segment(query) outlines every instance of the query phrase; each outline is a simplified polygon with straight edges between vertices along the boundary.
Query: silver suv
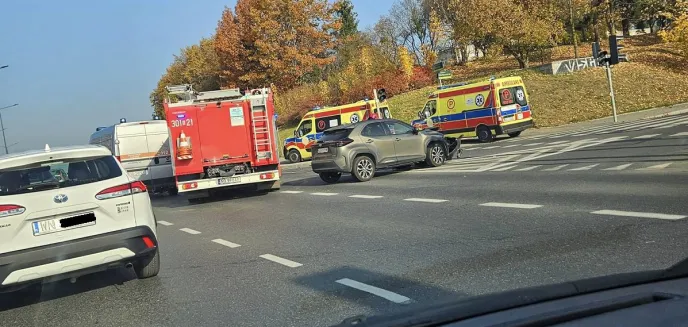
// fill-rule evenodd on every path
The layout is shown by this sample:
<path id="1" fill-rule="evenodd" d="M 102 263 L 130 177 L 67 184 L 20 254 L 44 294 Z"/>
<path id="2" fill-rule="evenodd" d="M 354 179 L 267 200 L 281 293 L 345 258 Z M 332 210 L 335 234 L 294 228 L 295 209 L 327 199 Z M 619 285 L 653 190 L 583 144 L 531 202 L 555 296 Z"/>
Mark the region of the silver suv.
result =
<path id="1" fill-rule="evenodd" d="M 368 120 L 354 124 L 338 126 L 325 131 L 319 142 L 312 147 L 312 170 L 320 175 L 322 180 L 328 183 L 336 183 L 340 178 L 342 173 L 351 173 L 353 177 L 359 181 L 368 181 L 374 176 L 376 169 L 393 167 L 406 166 L 421 162 L 433 167 L 441 166 L 449 157 L 448 144 L 444 137 L 441 133 L 429 130 L 419 131 L 408 124 L 394 119 L 384 119 L 382 120 Z"/>

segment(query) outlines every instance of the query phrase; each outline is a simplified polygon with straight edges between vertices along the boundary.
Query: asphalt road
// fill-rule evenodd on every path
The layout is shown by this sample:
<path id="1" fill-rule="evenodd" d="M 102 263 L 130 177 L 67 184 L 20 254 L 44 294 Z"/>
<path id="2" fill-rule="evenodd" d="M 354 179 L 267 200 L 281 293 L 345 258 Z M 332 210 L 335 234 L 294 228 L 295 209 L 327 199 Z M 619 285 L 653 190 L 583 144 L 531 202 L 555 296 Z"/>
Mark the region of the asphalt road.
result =
<path id="1" fill-rule="evenodd" d="M 369 183 L 355 183 L 347 175 L 336 185 L 326 185 L 307 168 L 284 170 L 282 191 L 261 195 L 230 194 L 220 200 L 191 206 L 182 197 L 156 199 L 163 270 L 156 279 L 137 280 L 125 269 L 80 278 L 75 284 L 64 282 L 43 285 L 35 299 L 0 294 L 0 321 L 6 326 L 328 326 L 352 315 L 386 313 L 473 295 L 621 272 L 664 268 L 686 257 L 688 248 L 688 114 L 579 130 L 499 140 L 488 144 L 466 143 L 463 157 L 438 168 L 383 172 Z"/>

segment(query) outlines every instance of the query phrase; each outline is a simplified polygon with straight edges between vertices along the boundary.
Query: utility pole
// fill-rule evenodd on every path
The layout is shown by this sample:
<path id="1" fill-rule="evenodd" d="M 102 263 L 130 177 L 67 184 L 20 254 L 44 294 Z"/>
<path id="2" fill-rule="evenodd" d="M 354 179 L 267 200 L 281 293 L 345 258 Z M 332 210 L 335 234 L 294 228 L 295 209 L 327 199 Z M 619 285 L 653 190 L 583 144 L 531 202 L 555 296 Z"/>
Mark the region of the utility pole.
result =
<path id="1" fill-rule="evenodd" d="M 5 134 L 5 130 L 2 118 L 1 112 L 2 110 L 17 106 L 18 106 L 18 104 L 15 104 L 1 108 L 0 109 L 0 129 L 2 132 L 3 141 L 3 145 L 5 150 L 5 154 L 9 154 L 8 147 Z"/>
<path id="2" fill-rule="evenodd" d="M 569 4 L 570 21 L 571 29 L 571 36 L 574 48 L 574 55 L 575 59 L 578 59 L 578 49 L 575 31 L 574 20 L 573 0 L 568 0 Z"/>

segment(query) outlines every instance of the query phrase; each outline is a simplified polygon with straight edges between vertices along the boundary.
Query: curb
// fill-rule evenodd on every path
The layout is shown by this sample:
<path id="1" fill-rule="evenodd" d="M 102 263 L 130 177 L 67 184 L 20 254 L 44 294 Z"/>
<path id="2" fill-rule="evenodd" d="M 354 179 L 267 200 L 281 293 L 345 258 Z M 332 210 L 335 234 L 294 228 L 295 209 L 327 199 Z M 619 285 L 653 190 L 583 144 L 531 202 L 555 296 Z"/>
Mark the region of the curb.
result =
<path id="1" fill-rule="evenodd" d="M 682 109 L 673 111 L 666 113 L 648 117 L 646 118 L 658 118 L 676 115 L 685 114 L 683 113 L 688 113 L 688 108 L 684 109 Z"/>

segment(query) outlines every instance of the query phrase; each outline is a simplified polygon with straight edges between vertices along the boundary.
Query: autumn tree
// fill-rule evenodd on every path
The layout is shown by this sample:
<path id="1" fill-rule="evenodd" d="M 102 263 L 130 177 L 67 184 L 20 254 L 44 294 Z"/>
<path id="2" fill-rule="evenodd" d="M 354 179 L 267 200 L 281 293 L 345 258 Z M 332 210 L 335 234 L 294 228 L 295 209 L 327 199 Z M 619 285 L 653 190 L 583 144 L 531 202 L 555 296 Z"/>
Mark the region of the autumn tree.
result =
<path id="1" fill-rule="evenodd" d="M 334 60 L 333 52 L 336 40 L 333 31 L 339 30 L 340 22 L 335 17 L 335 7 L 326 0 L 238 0 L 234 12 L 226 8 L 216 32 L 216 48 L 227 84 L 242 84 L 257 86 L 274 84 L 281 88 L 289 88 L 301 83 L 304 75 L 328 64 Z"/>
<path id="2" fill-rule="evenodd" d="M 336 33 L 336 36 L 341 39 L 354 35 L 358 32 L 358 23 L 357 14 L 354 10 L 354 6 L 350 0 L 340 0 L 334 3 L 334 8 L 335 18 L 339 20 L 340 26 Z"/>
<path id="3" fill-rule="evenodd" d="M 669 18 L 673 18 L 673 21 L 668 30 L 659 32 L 662 39 L 666 42 L 675 42 L 682 52 L 682 55 L 688 58 L 688 0 L 677 0 L 676 6 L 674 10 L 675 14 L 671 14 Z"/>
<path id="4" fill-rule="evenodd" d="M 164 118 L 163 100 L 167 97 L 165 87 L 170 85 L 187 84 L 192 84 L 195 90 L 200 91 L 220 89 L 220 69 L 219 60 L 215 52 L 213 39 L 209 39 L 203 38 L 198 44 L 187 47 L 181 50 L 179 55 L 175 55 L 173 61 L 159 81 L 156 87 L 152 92 L 150 96 L 150 100 L 154 110 L 154 114 Z"/>

